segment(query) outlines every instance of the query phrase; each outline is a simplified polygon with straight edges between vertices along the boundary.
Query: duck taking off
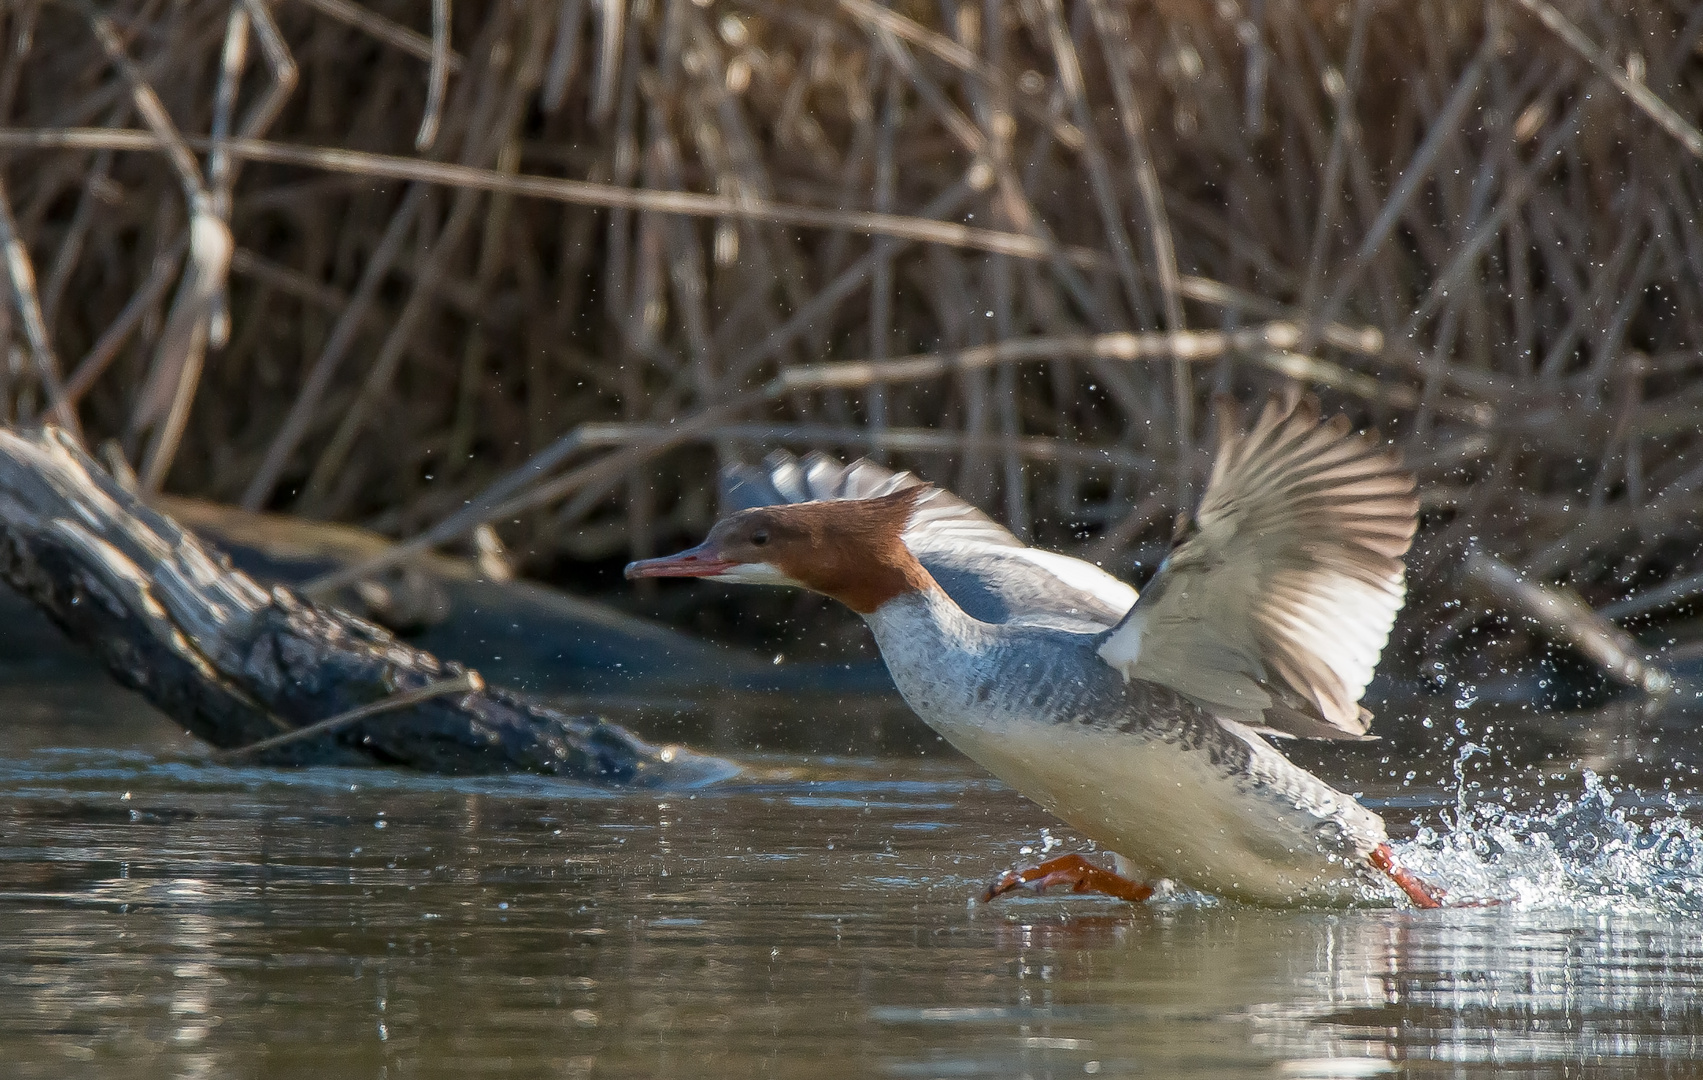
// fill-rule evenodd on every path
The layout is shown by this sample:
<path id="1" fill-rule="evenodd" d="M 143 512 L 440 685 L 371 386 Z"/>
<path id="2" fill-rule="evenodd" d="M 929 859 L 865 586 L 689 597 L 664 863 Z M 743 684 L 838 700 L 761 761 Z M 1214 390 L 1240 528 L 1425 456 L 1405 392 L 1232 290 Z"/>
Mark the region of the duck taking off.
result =
<path id="1" fill-rule="evenodd" d="M 805 587 L 844 602 L 868 622 L 900 693 L 921 718 L 972 759 L 1129 863 L 1133 880 L 1071 855 L 1007 876 L 988 893 L 1061 885 L 1142 900 L 1161 879 L 1256 904 L 1341 903 L 1363 898 L 1379 878 L 1391 880 L 1419 907 L 1436 907 L 1442 895 L 1396 864 L 1380 817 L 1285 758 L 1264 736 L 1363 739 L 1371 716 L 1359 703 L 1405 595 L 1403 557 L 1417 528 L 1413 477 L 1373 431 L 1354 435 L 1344 415 L 1321 423 L 1316 403 L 1271 400 L 1245 433 L 1232 407 L 1220 403 L 1218 452 L 1206 493 L 1143 594 L 1081 560 L 1028 548 L 984 514 L 942 489 L 863 461 L 842 467 L 822 455 L 772 457 L 765 467 L 729 471 L 728 500 L 746 507 L 719 521 L 698 548 L 627 566 L 628 578 L 674 576 Z"/>

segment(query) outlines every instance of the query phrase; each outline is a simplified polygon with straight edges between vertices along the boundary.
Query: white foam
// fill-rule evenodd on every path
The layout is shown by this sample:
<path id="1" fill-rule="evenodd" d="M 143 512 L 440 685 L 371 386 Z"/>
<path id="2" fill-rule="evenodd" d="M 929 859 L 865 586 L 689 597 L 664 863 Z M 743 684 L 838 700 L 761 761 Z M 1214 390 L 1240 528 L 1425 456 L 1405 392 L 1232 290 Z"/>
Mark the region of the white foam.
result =
<path id="1" fill-rule="evenodd" d="M 1446 830 L 1420 829 L 1413 840 L 1395 845 L 1400 861 L 1415 873 L 1447 889 L 1452 900 L 1492 899 L 1523 909 L 1587 909 L 1606 913 L 1703 911 L 1703 828 L 1675 812 L 1650 814 L 1634 807 L 1616 807 L 1616 797 L 1593 772 L 1583 773 L 1583 790 L 1576 796 L 1562 795 L 1549 806 L 1526 812 L 1488 801 L 1458 809 Z"/>

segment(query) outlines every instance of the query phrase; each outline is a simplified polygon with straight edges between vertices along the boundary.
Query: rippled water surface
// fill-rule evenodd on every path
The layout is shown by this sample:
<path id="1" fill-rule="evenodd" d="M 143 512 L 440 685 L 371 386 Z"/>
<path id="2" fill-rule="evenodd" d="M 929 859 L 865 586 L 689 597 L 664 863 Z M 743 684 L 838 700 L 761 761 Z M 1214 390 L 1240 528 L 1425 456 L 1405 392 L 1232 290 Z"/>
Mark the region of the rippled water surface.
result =
<path id="1" fill-rule="evenodd" d="M 1701 1075 L 1703 1065 L 1703 846 L 1690 824 L 1696 800 L 1677 787 L 1645 794 L 1562 767 L 1540 777 L 1467 773 L 1490 798 L 1460 826 L 1453 779 L 1361 783 L 1403 838 L 1405 856 L 1449 883 L 1514 900 L 1500 907 L 1451 910 L 1264 911 L 1184 897 L 1136 908 L 1084 896 L 969 903 L 994 872 L 1067 836 L 1035 808 L 958 760 L 750 758 L 745 779 L 696 793 L 611 795 L 528 779 L 439 780 L 374 771 L 279 772 L 198 765 L 195 748 L 145 722 L 64 716 L 21 704 L 0 774 L 0 1072 L 23 1077 L 1077 1077 L 1248 1077 Z M 1501 806 L 1502 781 L 1518 788 L 1517 810 Z"/>

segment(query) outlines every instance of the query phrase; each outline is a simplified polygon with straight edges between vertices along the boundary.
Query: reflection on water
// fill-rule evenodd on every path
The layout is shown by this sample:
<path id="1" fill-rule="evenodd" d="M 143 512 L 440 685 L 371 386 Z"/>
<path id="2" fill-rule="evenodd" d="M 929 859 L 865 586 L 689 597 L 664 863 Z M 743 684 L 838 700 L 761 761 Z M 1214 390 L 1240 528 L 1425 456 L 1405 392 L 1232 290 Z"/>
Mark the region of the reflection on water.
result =
<path id="1" fill-rule="evenodd" d="M 1431 913 L 1386 909 L 1280 912 L 1188 901 L 1134 908 L 1092 898 L 1044 898 L 982 908 L 966 899 L 1052 825 L 1042 813 L 958 761 L 757 760 L 742 782 L 682 795 L 614 796 L 532 779 L 450 781 L 371 771 L 277 772 L 206 767 L 157 749 L 54 750 L 33 739 L 0 764 L 0 1073 L 25 1077 L 388 1077 L 539 1076 L 1247 1077 L 1697 1075 L 1703 1055 L 1703 936 L 1692 895 L 1698 849 L 1684 792 L 1649 800 L 1574 776 L 1548 780 L 1547 811 L 1467 808 L 1470 828 L 1409 842 L 1407 856 L 1475 887 L 1516 889 L 1519 904 Z M 1461 810 L 1449 785 L 1406 790 L 1390 780 L 1385 804 L 1396 827 L 1416 819 L 1437 829 Z M 1549 863 L 1499 862 L 1530 841 Z"/>

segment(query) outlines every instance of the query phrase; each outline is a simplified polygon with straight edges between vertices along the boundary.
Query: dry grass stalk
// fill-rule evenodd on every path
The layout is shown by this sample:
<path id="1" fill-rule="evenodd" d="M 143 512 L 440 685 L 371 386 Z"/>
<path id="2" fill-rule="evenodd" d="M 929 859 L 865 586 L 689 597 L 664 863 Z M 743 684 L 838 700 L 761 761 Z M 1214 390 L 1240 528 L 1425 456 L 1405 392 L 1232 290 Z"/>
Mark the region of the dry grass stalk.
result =
<path id="1" fill-rule="evenodd" d="M 1305 385 L 1397 437 L 1434 488 L 1420 574 L 1467 538 L 1601 602 L 1700 567 L 1703 526 L 1683 512 L 1702 488 L 1703 138 L 1686 118 L 1703 114 L 1702 22 L 1660 5 L 1587 0 L 1412 3 L 1035 0 L 1029 3 L 721 0 L 286 0 L 123 0 L 106 6 L 18 4 L 0 11 L 0 132 L 8 244 L 6 416 L 80 419 L 95 440 L 127 431 L 147 482 L 214 497 L 365 522 L 428 545 L 494 521 L 524 564 L 646 551 L 702 524 L 714 460 L 783 444 L 869 452 L 951 482 L 1042 541 L 1106 557 L 1163 541 L 1166 504 L 1199 483 L 1211 434 L 1195 418 L 1206 395 Z"/>

